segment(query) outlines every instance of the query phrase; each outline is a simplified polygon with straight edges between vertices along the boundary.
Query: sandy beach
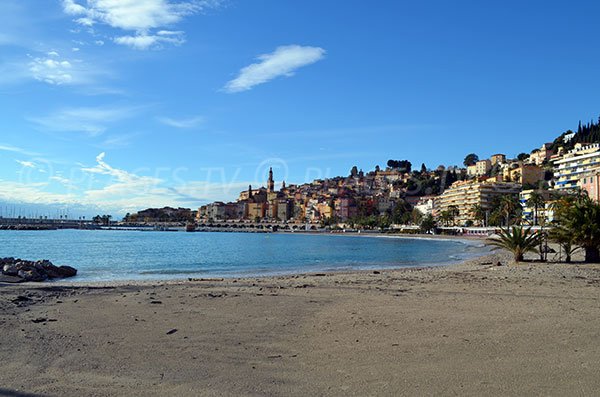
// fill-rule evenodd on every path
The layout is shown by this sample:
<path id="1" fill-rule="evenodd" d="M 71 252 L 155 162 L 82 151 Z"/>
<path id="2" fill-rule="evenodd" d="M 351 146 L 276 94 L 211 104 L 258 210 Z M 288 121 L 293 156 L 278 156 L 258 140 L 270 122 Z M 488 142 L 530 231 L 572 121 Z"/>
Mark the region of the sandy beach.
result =
<path id="1" fill-rule="evenodd" d="M 178 282 L 116 285 L 74 285 L 54 283 L 0 286 L 0 395 L 101 396 L 128 395 L 142 396 L 295 395 L 597 395 L 600 383 L 600 265 L 575 265 L 530 263 L 514 265 L 506 254 L 499 252 L 491 256 L 448 267 L 241 279 L 196 279 Z"/>

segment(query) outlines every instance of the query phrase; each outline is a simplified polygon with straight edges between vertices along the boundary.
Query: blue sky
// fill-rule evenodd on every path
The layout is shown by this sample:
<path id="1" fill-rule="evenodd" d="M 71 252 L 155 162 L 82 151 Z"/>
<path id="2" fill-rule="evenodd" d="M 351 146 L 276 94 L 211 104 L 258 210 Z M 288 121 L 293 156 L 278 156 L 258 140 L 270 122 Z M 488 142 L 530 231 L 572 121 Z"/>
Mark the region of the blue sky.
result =
<path id="1" fill-rule="evenodd" d="M 52 214 L 69 209 L 71 215 L 109 212 L 118 215 L 146 207 L 166 205 L 196 207 L 209 201 L 234 199 L 245 186 L 262 182 L 270 165 L 274 167 L 276 179 L 297 183 L 320 177 L 346 175 L 353 164 L 367 170 L 392 158 L 430 166 L 460 164 L 466 153 L 475 152 L 483 157 L 500 151 L 512 156 L 550 141 L 560 133 L 600 114 L 598 32 L 592 20 L 600 13 L 598 2 L 511 1 L 501 2 L 457 1 L 368 1 L 113 0 L 1 0 L 0 13 L 0 212 L 13 205 Z"/>

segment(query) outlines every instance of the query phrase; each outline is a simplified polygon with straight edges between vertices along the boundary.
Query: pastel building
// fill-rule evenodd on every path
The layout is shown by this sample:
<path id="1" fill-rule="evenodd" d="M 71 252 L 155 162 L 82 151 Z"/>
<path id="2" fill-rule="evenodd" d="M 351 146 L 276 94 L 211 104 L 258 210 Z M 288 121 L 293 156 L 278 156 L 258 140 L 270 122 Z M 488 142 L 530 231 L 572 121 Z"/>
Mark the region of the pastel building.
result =
<path id="1" fill-rule="evenodd" d="M 465 225 L 467 221 L 474 219 L 472 213 L 475 206 L 480 206 L 485 211 L 491 210 L 494 198 L 498 196 L 507 195 L 518 195 L 521 190 L 521 185 L 516 183 L 497 182 L 493 179 L 489 179 L 481 181 L 476 179 L 468 181 L 458 181 L 454 183 L 439 196 L 435 200 L 435 213 L 438 215 L 444 211 L 449 210 L 452 206 L 457 208 L 459 213 L 454 222 L 459 225 Z"/>
<path id="2" fill-rule="evenodd" d="M 487 159 L 478 161 L 473 165 L 467 167 L 467 175 L 470 176 L 474 177 L 486 175 L 491 168 L 492 168 L 492 164 L 490 160 Z"/>
<path id="3" fill-rule="evenodd" d="M 545 161 L 550 159 L 554 155 L 554 151 L 551 149 L 552 143 L 544 143 L 540 149 L 535 149 L 530 155 L 529 159 L 529 163 L 537 165 L 542 165 Z"/>
<path id="4" fill-rule="evenodd" d="M 491 166 L 494 166 L 498 164 L 502 164 L 506 162 L 506 155 L 502 154 L 495 154 L 490 157 Z"/>
<path id="5" fill-rule="evenodd" d="M 503 180 L 506 182 L 513 182 L 523 184 L 535 184 L 544 179 L 545 172 L 542 168 L 536 165 L 532 164 L 526 164 L 514 163 L 513 165 L 508 167 L 504 168 L 503 173 Z"/>
<path id="6" fill-rule="evenodd" d="M 580 179 L 578 184 L 581 189 L 587 192 L 588 196 L 594 201 L 599 202 L 600 200 L 600 170 L 592 173 L 585 175 Z"/>
<path id="7" fill-rule="evenodd" d="M 581 188 L 580 180 L 589 175 L 593 175 L 600 170 L 600 144 L 586 144 L 577 143 L 574 148 L 562 156 L 554 160 L 554 173 L 555 183 L 554 187 L 557 191 Z"/>

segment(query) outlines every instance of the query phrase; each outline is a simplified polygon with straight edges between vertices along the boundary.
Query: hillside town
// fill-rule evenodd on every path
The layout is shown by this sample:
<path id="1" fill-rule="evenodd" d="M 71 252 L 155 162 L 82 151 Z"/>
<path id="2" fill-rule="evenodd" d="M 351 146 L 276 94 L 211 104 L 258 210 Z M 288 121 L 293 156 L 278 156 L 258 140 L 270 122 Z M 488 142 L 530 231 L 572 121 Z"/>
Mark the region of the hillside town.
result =
<path id="1" fill-rule="evenodd" d="M 504 226 L 515 223 L 542 225 L 553 221 L 553 202 L 565 194 L 582 191 L 595 200 L 599 199 L 600 167 L 600 144 L 581 141 L 597 131 L 598 124 L 591 123 L 575 132 L 568 131 L 551 143 L 544 143 L 529 153 L 521 153 L 514 159 L 500 153 L 481 159 L 475 154 L 467 154 L 461 167 L 440 165 L 432 169 L 423 164 L 415 170 L 409 160 L 389 160 L 385 168 L 376 167 L 368 173 L 353 166 L 348 176 L 316 180 L 302 184 L 287 184 L 284 180 L 276 185 L 276 175 L 271 168 L 268 173 L 265 186 L 256 187 L 250 186 L 233 202 L 216 202 L 201 206 L 194 215 L 198 225 L 247 223 L 296 224 L 316 225 L 321 227 L 386 228 L 418 227 L 428 230 L 436 225 L 449 227 L 492 226 Z"/>

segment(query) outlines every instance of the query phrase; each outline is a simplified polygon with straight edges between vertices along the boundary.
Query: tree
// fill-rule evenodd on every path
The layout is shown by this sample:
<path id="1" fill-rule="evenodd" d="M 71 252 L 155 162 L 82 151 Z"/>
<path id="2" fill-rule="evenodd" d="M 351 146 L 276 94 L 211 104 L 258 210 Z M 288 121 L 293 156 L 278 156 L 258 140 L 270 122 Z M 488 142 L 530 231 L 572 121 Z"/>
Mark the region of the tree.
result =
<path id="1" fill-rule="evenodd" d="M 422 162 L 421 169 L 421 173 L 425 173 L 427 172 L 427 168 L 425 164 L 423 163 Z"/>
<path id="2" fill-rule="evenodd" d="M 517 155 L 517 160 L 520 161 L 526 161 L 530 156 L 529 154 L 525 153 L 521 153 Z"/>
<path id="3" fill-rule="evenodd" d="M 448 211 L 450 219 L 450 220 L 454 226 L 455 223 L 455 219 L 460 215 L 460 211 L 458 207 L 454 205 L 450 205 L 448 208 Z"/>
<path id="4" fill-rule="evenodd" d="M 543 195 L 535 191 L 530 194 L 530 198 L 526 202 L 527 207 L 533 209 L 533 225 L 535 226 L 539 225 L 539 219 L 538 215 L 539 213 L 539 209 L 545 207 L 545 201 Z"/>
<path id="5" fill-rule="evenodd" d="M 572 255 L 578 248 L 575 243 L 573 234 L 566 228 L 562 226 L 556 226 L 550 230 L 549 235 L 550 240 L 556 242 L 561 248 L 565 253 L 565 262 L 570 263 L 572 259 Z"/>
<path id="6" fill-rule="evenodd" d="M 397 224 L 405 224 L 409 222 L 411 218 L 411 209 L 409 204 L 401 199 L 396 202 L 394 207 L 392 211 L 391 219 L 392 223 Z"/>
<path id="7" fill-rule="evenodd" d="M 522 262 L 524 258 L 524 253 L 535 251 L 540 241 L 540 237 L 538 233 L 532 232 L 530 228 L 525 229 L 522 227 L 514 226 L 511 228 L 501 229 L 498 238 L 487 239 L 489 244 L 495 246 L 495 249 L 505 249 L 510 251 L 513 253 L 515 262 Z"/>
<path id="8" fill-rule="evenodd" d="M 355 166 L 353 166 L 350 172 L 350 176 L 353 177 L 357 177 L 358 175 L 358 168 L 355 164 Z"/>
<path id="9" fill-rule="evenodd" d="M 452 220 L 452 216 L 450 211 L 448 210 L 444 210 L 440 212 L 439 216 L 439 220 L 443 225 L 448 226 Z"/>
<path id="10" fill-rule="evenodd" d="M 486 214 L 483 208 L 478 203 L 471 208 L 471 215 L 474 221 L 478 221 L 480 225 L 485 226 L 485 222 Z"/>
<path id="11" fill-rule="evenodd" d="M 587 195 L 583 194 L 570 200 L 563 201 L 564 208 L 559 207 L 557 212 L 560 224 L 572 235 L 574 243 L 584 249 L 585 253 L 585 262 L 592 263 L 600 263 L 600 205 L 592 200 Z"/>
<path id="12" fill-rule="evenodd" d="M 478 155 L 474 153 L 469 153 L 465 158 L 463 164 L 468 167 L 469 166 L 474 165 L 479 159 Z"/>
<path id="13" fill-rule="evenodd" d="M 412 210 L 411 215 L 411 223 L 415 225 L 419 225 L 423 219 L 423 214 L 416 208 Z"/>
<path id="14" fill-rule="evenodd" d="M 396 169 L 401 172 L 410 173 L 412 169 L 412 164 L 410 161 L 406 160 L 394 160 L 390 159 L 389 161 L 388 159 L 387 165 L 389 168 Z"/>
<path id="15" fill-rule="evenodd" d="M 434 230 L 436 226 L 436 222 L 430 214 L 429 214 L 424 217 L 423 218 L 420 225 L 420 228 L 423 233 L 429 233 Z"/>
<path id="16" fill-rule="evenodd" d="M 499 203 L 499 209 L 504 218 L 506 226 L 510 226 L 512 220 L 519 217 L 522 208 L 520 202 L 516 195 L 508 194 L 501 196 Z"/>

